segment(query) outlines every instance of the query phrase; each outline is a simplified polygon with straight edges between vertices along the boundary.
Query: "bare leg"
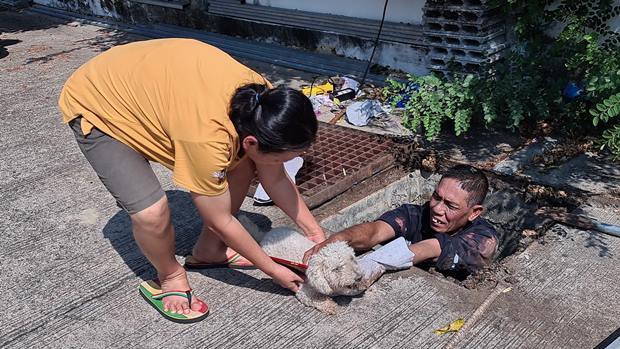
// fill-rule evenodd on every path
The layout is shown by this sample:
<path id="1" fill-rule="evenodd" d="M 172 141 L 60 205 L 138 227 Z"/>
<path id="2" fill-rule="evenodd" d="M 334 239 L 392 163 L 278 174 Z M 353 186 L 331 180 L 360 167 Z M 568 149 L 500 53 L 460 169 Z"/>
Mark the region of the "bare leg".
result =
<path id="1" fill-rule="evenodd" d="M 197 260 L 203 262 L 212 262 L 217 263 L 227 260 L 235 251 L 228 248 L 222 240 L 212 231 L 205 226 L 203 226 L 201 234 L 193 248 L 192 257 Z M 252 161 L 246 157 L 235 169 L 227 174 L 227 178 L 229 186 L 229 190 L 231 197 L 231 213 L 236 213 L 240 208 L 244 198 L 248 191 L 250 183 L 255 176 L 255 167 Z"/>
<path id="2" fill-rule="evenodd" d="M 186 290 L 190 288 L 184 268 L 175 260 L 175 234 L 171 221 L 167 198 L 165 196 L 153 205 L 131 216 L 134 238 L 143 253 L 156 269 L 164 292 L 175 290 Z M 189 313 L 189 306 L 186 298 L 177 296 L 170 296 L 163 299 L 165 309 L 179 313 Z M 195 311 L 200 309 L 199 299 L 194 298 L 191 306 Z"/>

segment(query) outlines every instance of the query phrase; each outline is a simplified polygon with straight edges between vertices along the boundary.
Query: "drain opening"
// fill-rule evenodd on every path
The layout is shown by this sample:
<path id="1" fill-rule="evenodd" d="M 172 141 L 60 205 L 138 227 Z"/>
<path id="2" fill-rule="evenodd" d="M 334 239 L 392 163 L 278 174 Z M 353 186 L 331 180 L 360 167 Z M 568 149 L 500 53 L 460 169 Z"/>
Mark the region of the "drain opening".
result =
<path id="1" fill-rule="evenodd" d="M 484 206 L 487 211 L 484 215 L 485 219 L 494 226 L 498 233 L 499 243 L 495 263 L 477 273 L 469 275 L 465 272 L 437 271 L 432 263 L 423 263 L 416 266 L 438 276 L 444 277 L 462 286 L 469 288 L 485 288 L 501 278 L 509 279 L 509 273 L 505 268 L 504 262 L 506 257 L 522 251 L 533 242 L 544 235 L 553 222 L 547 221 L 534 213 L 541 207 L 554 207 L 570 211 L 577 207 L 581 199 L 577 197 L 571 197 L 555 189 L 535 185 L 523 186 L 522 183 L 514 182 L 487 172 L 490 186 Z M 432 151 L 417 150 L 409 144 L 408 148 L 398 145 L 394 151 L 397 156 L 397 162 L 408 175 L 400 180 L 379 190 L 370 196 L 342 211 L 338 215 L 321 222 L 323 226 L 332 231 L 339 231 L 355 224 L 376 220 L 380 215 L 405 203 L 422 204 L 428 201 L 441 176 L 442 169 L 452 166 L 448 161 L 440 162 Z M 433 172 L 420 171 L 420 167 Z"/>

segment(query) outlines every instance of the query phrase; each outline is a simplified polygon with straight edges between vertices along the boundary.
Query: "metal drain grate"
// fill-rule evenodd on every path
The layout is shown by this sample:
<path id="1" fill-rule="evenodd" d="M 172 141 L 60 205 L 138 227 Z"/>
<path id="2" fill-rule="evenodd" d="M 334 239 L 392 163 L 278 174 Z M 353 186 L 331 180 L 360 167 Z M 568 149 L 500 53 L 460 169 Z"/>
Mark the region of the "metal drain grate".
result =
<path id="1" fill-rule="evenodd" d="M 319 128 L 317 140 L 303 157 L 304 164 L 297 176 L 297 186 L 308 207 L 314 208 L 340 194 L 359 182 L 394 164 L 394 159 L 391 153 L 393 143 L 387 138 L 344 127 L 321 122 Z M 254 192 L 255 184 L 250 191 L 251 196 Z"/>

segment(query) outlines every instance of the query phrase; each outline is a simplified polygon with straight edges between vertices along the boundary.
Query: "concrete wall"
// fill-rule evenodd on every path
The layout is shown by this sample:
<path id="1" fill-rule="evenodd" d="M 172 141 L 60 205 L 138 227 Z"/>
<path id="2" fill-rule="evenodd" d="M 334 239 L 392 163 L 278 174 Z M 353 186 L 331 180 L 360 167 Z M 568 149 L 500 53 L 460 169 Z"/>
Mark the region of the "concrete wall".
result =
<path id="1" fill-rule="evenodd" d="M 266 6 L 315 12 L 322 13 L 377 20 L 381 19 L 384 4 L 384 0 L 367 0 L 345 1 L 321 0 L 306 1 L 304 0 L 247 0 L 248 3 L 254 3 Z M 422 8 L 425 4 L 425 0 L 389 0 L 388 6 L 386 12 L 386 21 L 418 24 L 422 24 Z"/>
<path id="2" fill-rule="evenodd" d="M 374 220 L 387 211 L 398 207 L 405 203 L 423 204 L 432 194 L 436 185 L 439 181 L 440 175 L 434 174 L 427 178 L 421 175 L 420 171 L 416 171 L 381 190 L 370 195 L 320 222 L 322 226 L 331 231 L 336 232 L 353 225 Z"/>
<path id="3" fill-rule="evenodd" d="M 248 3 L 256 3 L 261 5 L 331 14 L 370 19 L 380 20 L 384 4 L 383 0 L 360 0 L 355 2 L 355 6 L 351 6 L 351 2 L 343 2 L 320 0 L 310 2 L 299 0 L 248 0 Z M 121 15 L 115 8 L 122 6 L 126 8 L 133 7 L 131 1 L 121 0 L 34 0 L 33 3 L 68 10 L 79 10 L 83 13 L 120 19 Z M 426 0 L 411 1 L 407 0 L 390 0 L 386 12 L 386 21 L 416 24 L 422 23 L 422 8 Z M 206 0 L 192 0 L 189 7 L 206 9 Z"/>
<path id="4" fill-rule="evenodd" d="M 42 0 L 34 0 L 33 2 L 36 4 L 42 5 L 69 11 L 77 12 L 81 14 L 85 14 L 106 17 L 116 19 L 120 19 L 121 17 L 118 10 L 118 5 L 120 5 L 120 0 Z"/>

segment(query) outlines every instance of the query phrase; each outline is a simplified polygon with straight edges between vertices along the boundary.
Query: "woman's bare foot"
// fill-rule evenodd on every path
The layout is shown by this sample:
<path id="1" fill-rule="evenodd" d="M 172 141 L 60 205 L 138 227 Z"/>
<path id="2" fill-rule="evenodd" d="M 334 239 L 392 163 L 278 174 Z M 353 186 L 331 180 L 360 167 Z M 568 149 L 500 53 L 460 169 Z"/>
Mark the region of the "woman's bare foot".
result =
<path id="1" fill-rule="evenodd" d="M 179 291 L 185 291 L 190 289 L 189 283 L 187 279 L 187 275 L 184 268 L 180 264 L 178 270 L 169 275 L 159 275 L 159 280 L 162 288 L 162 292 Z M 163 298 L 164 310 L 182 314 L 190 314 L 190 306 L 187 298 L 180 296 L 168 296 Z M 191 310 L 198 311 L 202 308 L 202 300 L 196 297 L 192 297 Z"/>

